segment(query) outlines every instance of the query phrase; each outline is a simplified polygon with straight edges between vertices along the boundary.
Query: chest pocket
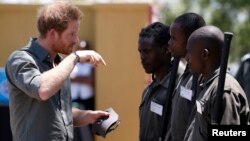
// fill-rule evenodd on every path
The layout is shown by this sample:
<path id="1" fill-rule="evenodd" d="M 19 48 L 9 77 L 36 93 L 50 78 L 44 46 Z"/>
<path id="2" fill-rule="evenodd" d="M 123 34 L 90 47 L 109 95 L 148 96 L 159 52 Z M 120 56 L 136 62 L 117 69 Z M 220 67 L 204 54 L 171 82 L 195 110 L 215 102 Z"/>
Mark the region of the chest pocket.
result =
<path id="1" fill-rule="evenodd" d="M 211 87 L 209 87 L 203 90 L 203 91 L 207 91 L 205 93 L 199 101 L 201 107 L 202 115 L 202 116 L 207 123 L 211 123 L 212 119 L 210 118 L 212 118 L 211 114 L 213 113 L 211 113 L 213 109 L 213 103 L 214 105 L 213 100 L 215 95 L 213 94 L 216 94 L 217 88 L 218 87 L 213 87 L 213 84 L 211 84 Z M 198 111 L 198 106 L 197 108 L 197 113 Z M 214 81 L 217 82 L 217 79 Z"/>

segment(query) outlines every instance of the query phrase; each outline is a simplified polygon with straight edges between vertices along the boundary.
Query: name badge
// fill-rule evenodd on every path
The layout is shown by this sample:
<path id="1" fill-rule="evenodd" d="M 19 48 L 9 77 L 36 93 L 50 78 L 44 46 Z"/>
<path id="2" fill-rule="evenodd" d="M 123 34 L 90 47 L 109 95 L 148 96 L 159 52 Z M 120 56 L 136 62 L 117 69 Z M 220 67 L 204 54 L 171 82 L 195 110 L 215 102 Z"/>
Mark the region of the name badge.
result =
<path id="1" fill-rule="evenodd" d="M 201 103 L 200 102 L 196 100 L 196 104 L 197 110 L 198 113 L 202 114 L 202 113 Z"/>
<path id="2" fill-rule="evenodd" d="M 151 100 L 150 111 L 151 111 L 161 116 L 162 116 L 163 108 L 163 106 L 159 104 L 152 101 Z"/>
<path id="3" fill-rule="evenodd" d="M 184 98 L 189 100 L 190 102 L 192 100 L 192 96 L 193 94 L 192 90 L 186 88 L 182 86 L 181 87 L 180 95 Z"/>

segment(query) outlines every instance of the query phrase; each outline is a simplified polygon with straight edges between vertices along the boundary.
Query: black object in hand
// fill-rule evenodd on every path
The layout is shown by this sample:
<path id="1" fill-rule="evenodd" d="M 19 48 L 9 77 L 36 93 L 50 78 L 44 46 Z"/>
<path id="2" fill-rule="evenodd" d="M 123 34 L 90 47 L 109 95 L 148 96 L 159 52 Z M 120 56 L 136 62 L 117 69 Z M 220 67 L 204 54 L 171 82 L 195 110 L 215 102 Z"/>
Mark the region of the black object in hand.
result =
<path id="1" fill-rule="evenodd" d="M 105 110 L 107 112 L 111 114 L 107 117 L 102 117 L 97 120 L 93 125 L 92 127 L 92 131 L 97 135 L 105 137 L 107 133 L 111 132 L 113 130 L 117 128 L 120 123 L 119 119 L 119 115 L 111 108 L 109 108 Z"/>

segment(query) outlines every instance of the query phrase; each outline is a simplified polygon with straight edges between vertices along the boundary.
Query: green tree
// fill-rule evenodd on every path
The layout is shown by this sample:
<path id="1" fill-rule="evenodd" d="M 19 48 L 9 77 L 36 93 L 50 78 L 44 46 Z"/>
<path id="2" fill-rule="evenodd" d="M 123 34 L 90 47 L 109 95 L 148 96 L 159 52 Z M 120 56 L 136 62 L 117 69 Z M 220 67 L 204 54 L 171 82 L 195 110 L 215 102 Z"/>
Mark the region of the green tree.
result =
<path id="1" fill-rule="evenodd" d="M 190 11 L 196 12 L 202 15 L 205 19 L 207 23 L 207 24 L 212 25 L 218 26 L 220 28 L 224 31 L 234 32 L 234 36 L 232 42 L 232 46 L 230 52 L 230 60 L 237 60 L 241 58 L 245 53 L 250 52 L 250 43 L 248 37 L 250 34 L 250 22 L 249 18 L 250 14 L 250 1 L 246 0 L 183 0 L 180 2 L 184 4 L 183 12 Z M 171 7 L 174 8 L 176 7 Z M 167 15 L 169 14 L 164 14 Z"/>
<path id="2" fill-rule="evenodd" d="M 199 1 L 203 10 L 209 9 L 210 10 L 206 10 L 211 13 L 210 21 L 209 22 L 210 24 L 215 25 L 219 27 L 224 31 L 230 31 L 234 33 L 234 34 L 230 56 L 231 60 L 239 59 L 240 58 L 246 53 L 250 51 L 250 42 L 248 42 L 248 37 L 250 34 L 250 23 L 249 19 L 250 11 L 250 1 L 244 0 L 201 0 Z M 187 1 L 189 0 L 184 0 Z"/>

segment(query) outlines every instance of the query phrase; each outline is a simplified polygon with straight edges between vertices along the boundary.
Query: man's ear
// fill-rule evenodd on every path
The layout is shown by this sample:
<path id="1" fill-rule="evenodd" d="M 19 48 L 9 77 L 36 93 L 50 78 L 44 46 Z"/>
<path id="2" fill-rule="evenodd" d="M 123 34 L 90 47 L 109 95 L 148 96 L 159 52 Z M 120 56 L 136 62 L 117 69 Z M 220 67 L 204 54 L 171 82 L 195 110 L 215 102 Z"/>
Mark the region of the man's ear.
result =
<path id="1" fill-rule="evenodd" d="M 57 31 L 54 29 L 50 29 L 48 32 L 48 36 L 49 36 L 54 39 L 58 38 L 58 36 L 59 36 Z"/>
<path id="2" fill-rule="evenodd" d="M 204 49 L 202 53 L 202 57 L 207 60 L 209 58 L 210 52 L 208 49 Z"/>

